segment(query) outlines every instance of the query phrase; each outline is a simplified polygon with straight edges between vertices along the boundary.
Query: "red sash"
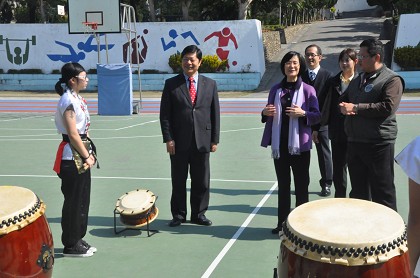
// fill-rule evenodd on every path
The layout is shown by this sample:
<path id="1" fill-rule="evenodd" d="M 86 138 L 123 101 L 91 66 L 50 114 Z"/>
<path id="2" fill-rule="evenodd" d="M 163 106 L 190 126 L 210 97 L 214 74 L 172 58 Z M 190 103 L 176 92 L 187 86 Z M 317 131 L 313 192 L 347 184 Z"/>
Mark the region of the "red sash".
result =
<path id="1" fill-rule="evenodd" d="M 58 175 L 60 172 L 61 164 L 63 151 L 65 146 L 68 143 L 64 141 L 62 141 L 59 146 L 57 152 L 55 161 L 53 169 Z"/>

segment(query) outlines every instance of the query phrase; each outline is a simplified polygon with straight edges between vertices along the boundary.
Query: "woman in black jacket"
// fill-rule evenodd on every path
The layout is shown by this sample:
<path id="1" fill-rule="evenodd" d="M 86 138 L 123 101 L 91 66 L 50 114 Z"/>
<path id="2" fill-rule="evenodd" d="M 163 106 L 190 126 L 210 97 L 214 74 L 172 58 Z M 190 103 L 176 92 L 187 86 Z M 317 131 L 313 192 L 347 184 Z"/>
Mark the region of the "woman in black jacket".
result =
<path id="1" fill-rule="evenodd" d="M 344 122 L 345 116 L 340 112 L 339 101 L 340 96 L 345 92 L 351 80 L 357 76 L 356 67 L 357 61 L 358 63 L 356 50 L 348 48 L 342 51 L 339 56 L 339 64 L 341 71 L 336 75 L 328 80 L 326 90 L 319 95 L 319 102 L 322 109 L 321 125 L 329 125 L 329 137 L 331 141 L 333 168 L 333 181 L 335 189 L 335 198 L 346 197 L 347 179 L 347 161 L 346 157 L 347 147 L 347 137 L 344 131 Z"/>

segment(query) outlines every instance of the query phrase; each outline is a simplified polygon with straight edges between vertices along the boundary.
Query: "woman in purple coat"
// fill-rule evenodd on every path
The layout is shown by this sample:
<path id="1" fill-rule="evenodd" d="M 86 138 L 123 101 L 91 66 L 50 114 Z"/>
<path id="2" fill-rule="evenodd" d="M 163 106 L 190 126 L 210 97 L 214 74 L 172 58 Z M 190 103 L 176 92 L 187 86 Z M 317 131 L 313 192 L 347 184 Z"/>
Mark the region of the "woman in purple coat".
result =
<path id="1" fill-rule="evenodd" d="M 278 84 L 274 85 L 270 90 L 266 107 L 262 110 L 262 121 L 265 125 L 261 146 L 266 147 L 270 144 L 278 183 L 278 220 L 277 225 L 272 231 L 273 235 L 282 231 L 282 224 L 287 218 L 290 212 L 291 206 L 291 191 L 290 193 L 291 180 L 290 169 L 292 169 L 294 178 L 296 201 L 296 207 L 304 203 L 308 202 L 308 190 L 310 179 L 309 175 L 310 157 L 310 150 L 312 147 L 311 131 L 311 126 L 320 122 L 321 113 L 320 113 L 315 89 L 302 81 L 301 76 L 306 70 L 304 57 L 299 52 L 289 51 L 283 58 L 281 62 L 281 69 L 284 76 L 283 80 Z"/>

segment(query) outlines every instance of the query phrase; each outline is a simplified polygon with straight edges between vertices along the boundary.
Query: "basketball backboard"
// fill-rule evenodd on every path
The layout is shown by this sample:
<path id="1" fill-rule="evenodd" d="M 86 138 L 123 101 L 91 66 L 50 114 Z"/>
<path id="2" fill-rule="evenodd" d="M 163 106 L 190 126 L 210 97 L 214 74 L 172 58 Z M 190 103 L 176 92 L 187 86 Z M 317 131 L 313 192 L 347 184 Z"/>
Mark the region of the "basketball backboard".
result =
<path id="1" fill-rule="evenodd" d="M 120 0 L 68 0 L 68 18 L 69 34 L 82 34 L 86 32 L 86 27 L 82 22 L 97 22 L 97 30 L 94 32 L 101 33 L 121 33 L 121 23 Z"/>

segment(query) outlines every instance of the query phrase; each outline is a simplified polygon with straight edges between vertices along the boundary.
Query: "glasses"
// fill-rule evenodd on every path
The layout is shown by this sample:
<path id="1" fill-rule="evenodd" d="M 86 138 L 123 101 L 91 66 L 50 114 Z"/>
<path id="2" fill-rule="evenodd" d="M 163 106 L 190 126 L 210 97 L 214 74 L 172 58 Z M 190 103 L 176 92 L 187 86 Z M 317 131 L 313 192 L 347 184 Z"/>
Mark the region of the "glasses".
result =
<path id="1" fill-rule="evenodd" d="M 182 58 L 182 62 L 189 62 L 193 63 L 197 61 L 199 59 L 193 58 Z"/>
<path id="2" fill-rule="evenodd" d="M 364 60 L 365 59 L 374 57 L 376 55 L 357 55 L 358 59 L 360 60 Z"/>
<path id="3" fill-rule="evenodd" d="M 74 76 L 77 78 L 85 80 L 88 80 L 88 76 L 87 75 L 85 76 Z"/>
<path id="4" fill-rule="evenodd" d="M 304 55 L 309 58 L 313 58 L 321 55 L 317 54 L 311 53 L 308 53 Z"/>

